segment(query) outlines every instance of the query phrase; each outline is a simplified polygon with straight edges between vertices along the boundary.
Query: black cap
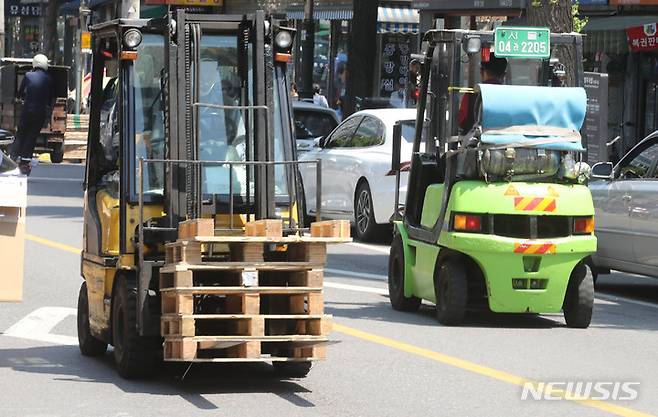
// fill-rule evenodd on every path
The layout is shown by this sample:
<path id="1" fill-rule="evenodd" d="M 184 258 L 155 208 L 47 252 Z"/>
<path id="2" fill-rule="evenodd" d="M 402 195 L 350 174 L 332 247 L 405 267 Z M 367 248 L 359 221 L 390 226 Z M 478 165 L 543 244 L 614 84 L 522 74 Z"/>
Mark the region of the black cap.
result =
<path id="1" fill-rule="evenodd" d="M 507 69 L 507 65 L 508 63 L 506 58 L 500 58 L 496 57 L 492 54 L 488 62 L 481 62 L 481 68 L 491 72 L 494 76 L 501 77 L 504 75 Z"/>

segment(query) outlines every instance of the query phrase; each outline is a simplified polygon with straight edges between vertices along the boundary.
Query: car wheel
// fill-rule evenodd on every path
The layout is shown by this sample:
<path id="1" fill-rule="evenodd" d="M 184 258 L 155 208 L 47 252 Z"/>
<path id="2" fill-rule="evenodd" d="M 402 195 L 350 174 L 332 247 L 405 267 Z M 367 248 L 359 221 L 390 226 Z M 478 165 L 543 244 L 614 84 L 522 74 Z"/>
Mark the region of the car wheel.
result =
<path id="1" fill-rule="evenodd" d="M 453 260 L 447 260 L 442 262 L 439 268 L 438 274 L 435 279 L 436 312 L 439 323 L 443 325 L 451 326 L 460 324 L 465 316 L 468 298 L 468 286 L 465 269 L 462 265 Z"/>
<path id="2" fill-rule="evenodd" d="M 77 314 L 77 324 L 79 347 L 81 354 L 85 356 L 101 356 L 107 351 L 107 344 L 93 336 L 90 329 L 89 318 L 89 313 L 88 292 L 86 282 L 83 282 L 79 292 Z"/>
<path id="3" fill-rule="evenodd" d="M 294 378 L 303 378 L 307 376 L 310 371 L 312 367 L 312 361 L 292 362 L 279 362 L 277 361 L 273 363 L 274 370 L 276 374 L 283 377 Z"/>
<path id="4" fill-rule="evenodd" d="M 391 244 L 389 260 L 388 280 L 389 298 L 392 308 L 399 311 L 417 311 L 421 304 L 421 299 L 414 296 L 410 297 L 406 297 L 404 293 L 405 271 L 405 264 L 402 238 L 396 233 Z"/>
<path id="5" fill-rule="evenodd" d="M 563 305 L 563 310 L 566 323 L 568 327 L 575 328 L 586 328 L 590 326 L 594 300 L 594 284 L 592 275 L 586 273 L 585 263 L 580 262 L 574 269 L 570 277 Z"/>
<path id="6" fill-rule="evenodd" d="M 355 195 L 354 210 L 355 233 L 358 240 L 369 241 L 374 240 L 377 230 L 377 225 L 375 220 L 372 196 L 368 183 L 364 181 L 359 184 Z"/>
<path id="7" fill-rule="evenodd" d="M 137 312 L 136 303 L 136 291 L 128 288 L 125 278 L 119 278 L 114 296 L 112 314 L 112 330 L 115 362 L 119 373 L 122 377 L 130 379 L 150 376 L 155 370 L 158 360 L 159 338 L 139 336 L 137 329 L 136 316 Z"/>

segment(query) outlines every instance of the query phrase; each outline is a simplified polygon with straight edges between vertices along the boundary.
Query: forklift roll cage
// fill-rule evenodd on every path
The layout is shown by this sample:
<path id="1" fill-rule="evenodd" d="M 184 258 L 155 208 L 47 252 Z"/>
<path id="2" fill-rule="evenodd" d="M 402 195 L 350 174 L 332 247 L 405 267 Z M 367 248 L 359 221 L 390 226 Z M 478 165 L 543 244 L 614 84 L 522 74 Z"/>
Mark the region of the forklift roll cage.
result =
<path id="1" fill-rule="evenodd" d="M 178 223 L 186 219 L 228 214 L 233 229 L 233 215 L 242 214 L 252 219 L 278 218 L 277 207 L 287 206 L 287 232 L 293 232 L 302 229 L 298 173 L 286 78 L 286 55 L 274 42 L 278 30 L 295 31 L 278 25 L 278 21 L 268 18 L 261 10 L 249 15 L 217 15 L 191 14 L 179 9 L 171 17 L 150 20 L 120 19 L 93 26 L 94 48 L 88 159 L 85 181 L 86 199 L 83 261 L 104 268 L 134 271 L 137 296 L 137 328 L 141 335 L 160 335 L 159 299 L 156 295 L 158 270 L 163 264 L 164 255 L 157 250 L 163 242 L 176 240 Z M 134 64 L 138 47 L 128 47 L 123 37 L 129 30 L 137 30 L 145 36 L 153 34 L 161 36 L 164 58 L 160 84 L 163 127 L 162 157 L 137 157 L 137 131 Z M 101 224 L 95 196 L 107 171 L 99 167 L 103 157 L 100 122 L 104 100 L 104 69 L 107 58 L 118 61 L 117 125 L 119 130 L 117 169 L 119 173 L 118 203 L 119 209 L 118 224 L 111 226 L 119 229 L 117 254 L 103 253 L 101 232 L 110 226 Z M 207 103 L 200 99 L 200 43 L 203 34 L 220 34 L 237 40 L 237 57 L 229 57 L 239 75 L 239 105 Z M 232 161 L 200 158 L 199 110 L 203 108 L 240 112 L 245 144 L 244 160 Z M 204 166 L 229 166 L 229 194 L 204 191 Z M 144 192 L 144 176 L 148 169 L 155 166 L 163 168 L 162 192 Z M 245 195 L 233 194 L 232 166 L 244 165 L 247 177 Z M 276 183 L 276 168 L 283 168 L 282 184 Z M 99 331 L 111 342 L 111 329 L 106 327 Z M 285 191 L 275 193 L 277 184 Z M 108 302 L 106 289 L 104 303 Z"/>
<path id="2" fill-rule="evenodd" d="M 459 100 L 454 99 L 453 87 L 461 84 L 461 56 L 465 53 L 463 49 L 464 42 L 473 37 L 479 38 L 483 49 L 494 45 L 494 31 L 446 30 L 432 30 L 424 34 L 423 42 L 427 42 L 427 51 L 420 57 L 421 71 L 421 90 L 417 108 L 416 127 L 412 153 L 411 169 L 404 213 L 402 217 L 403 223 L 410 239 L 433 244 L 437 243 L 442 230 L 447 230 L 449 225 L 445 218 L 452 187 L 458 179 L 456 175 L 456 164 L 453 157 L 459 149 L 458 128 L 455 116 L 459 110 Z M 426 170 L 444 179 L 445 188 L 442 197 L 440 213 L 432 229 L 420 225 L 420 217 L 423 207 L 423 197 L 428 184 Z M 582 55 L 582 36 L 576 33 L 562 34 L 551 33 L 550 37 L 551 49 L 555 46 L 569 46 L 575 48 L 575 73 L 574 86 L 579 87 L 584 85 Z M 541 73 L 543 85 L 548 81 L 549 61 L 544 59 Z M 431 106 L 426 116 L 428 97 L 432 97 Z M 425 151 L 420 153 L 422 140 L 425 140 Z M 475 65 L 474 61 L 469 59 L 469 65 Z M 425 123 L 429 123 L 428 129 L 424 129 Z M 473 74 L 473 66 L 468 73 Z M 396 213 L 398 208 L 398 203 L 396 198 Z"/>

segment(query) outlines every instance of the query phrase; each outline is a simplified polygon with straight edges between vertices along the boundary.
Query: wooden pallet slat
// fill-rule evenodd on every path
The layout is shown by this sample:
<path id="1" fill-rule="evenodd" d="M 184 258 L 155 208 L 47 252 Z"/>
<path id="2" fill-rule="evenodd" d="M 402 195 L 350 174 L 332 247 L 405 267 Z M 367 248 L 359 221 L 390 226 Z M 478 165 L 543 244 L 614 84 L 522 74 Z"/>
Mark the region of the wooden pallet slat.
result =
<path id="1" fill-rule="evenodd" d="M 199 219 L 187 220 L 179 223 L 178 230 L 178 235 L 179 239 L 187 239 L 197 237 L 208 237 L 214 236 L 214 230 L 215 226 L 214 219 L 208 218 L 203 218 Z"/>
<path id="2" fill-rule="evenodd" d="M 277 238 L 281 238 L 283 235 L 283 221 L 279 219 L 267 219 L 263 220 L 252 221 L 245 224 L 245 236 L 258 237 Z"/>
<path id="3" fill-rule="evenodd" d="M 350 238 L 350 222 L 347 220 L 329 220 L 331 221 L 312 222 L 310 229 L 312 237 L 327 237 L 346 238 Z"/>

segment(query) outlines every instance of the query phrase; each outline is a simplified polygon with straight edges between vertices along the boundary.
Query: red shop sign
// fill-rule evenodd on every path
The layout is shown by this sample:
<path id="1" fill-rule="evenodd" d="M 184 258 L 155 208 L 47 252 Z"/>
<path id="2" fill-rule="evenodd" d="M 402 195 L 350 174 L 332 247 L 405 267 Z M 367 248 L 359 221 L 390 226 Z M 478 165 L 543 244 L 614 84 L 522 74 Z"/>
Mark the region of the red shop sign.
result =
<path id="1" fill-rule="evenodd" d="M 629 44 L 631 51 L 638 52 L 656 49 L 658 48 L 658 37 L 657 24 L 655 23 L 640 26 L 627 28 L 626 31 Z"/>

